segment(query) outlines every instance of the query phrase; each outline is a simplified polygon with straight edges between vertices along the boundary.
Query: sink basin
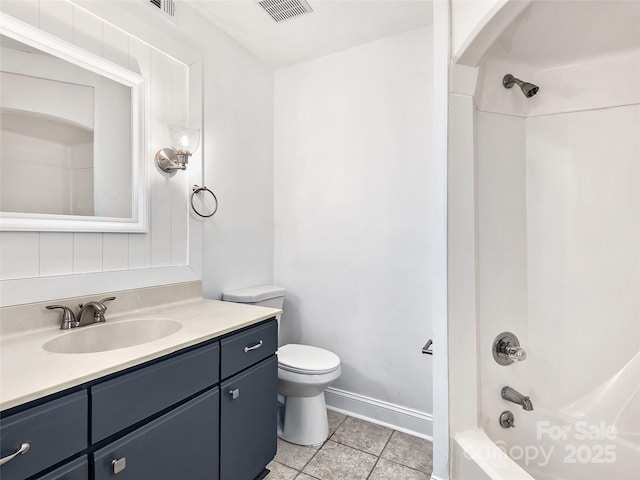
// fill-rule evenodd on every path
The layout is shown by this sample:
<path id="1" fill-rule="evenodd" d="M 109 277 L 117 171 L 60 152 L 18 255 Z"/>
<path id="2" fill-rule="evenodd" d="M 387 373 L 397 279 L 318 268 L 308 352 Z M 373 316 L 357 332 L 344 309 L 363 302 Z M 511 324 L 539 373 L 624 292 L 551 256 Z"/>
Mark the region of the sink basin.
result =
<path id="1" fill-rule="evenodd" d="M 111 323 L 105 323 L 82 327 L 46 342 L 42 347 L 47 351 L 55 353 L 72 354 L 105 352 L 139 345 L 154 341 L 170 335 L 180 330 L 182 326 L 181 322 L 162 318 L 151 318 Z"/>

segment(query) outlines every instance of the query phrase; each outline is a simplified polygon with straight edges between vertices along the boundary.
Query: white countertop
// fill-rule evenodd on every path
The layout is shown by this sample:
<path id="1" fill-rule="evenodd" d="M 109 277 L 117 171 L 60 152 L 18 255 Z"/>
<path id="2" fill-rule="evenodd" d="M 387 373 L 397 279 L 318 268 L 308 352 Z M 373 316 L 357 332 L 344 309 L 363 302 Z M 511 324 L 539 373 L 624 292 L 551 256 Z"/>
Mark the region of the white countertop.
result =
<path id="1" fill-rule="evenodd" d="M 25 403 L 148 361 L 270 318 L 281 312 L 277 309 L 197 298 L 110 316 L 108 311 L 106 324 L 99 324 L 63 331 L 54 325 L 42 329 L 16 333 L 0 337 L 0 410 L 5 410 Z M 102 325 L 136 319 L 141 319 L 164 318 L 178 321 L 183 325 L 179 331 L 163 338 L 136 346 L 96 353 L 64 354 L 47 352 L 43 347 L 46 342 L 62 335 L 67 335 L 86 328 L 98 328 Z"/>

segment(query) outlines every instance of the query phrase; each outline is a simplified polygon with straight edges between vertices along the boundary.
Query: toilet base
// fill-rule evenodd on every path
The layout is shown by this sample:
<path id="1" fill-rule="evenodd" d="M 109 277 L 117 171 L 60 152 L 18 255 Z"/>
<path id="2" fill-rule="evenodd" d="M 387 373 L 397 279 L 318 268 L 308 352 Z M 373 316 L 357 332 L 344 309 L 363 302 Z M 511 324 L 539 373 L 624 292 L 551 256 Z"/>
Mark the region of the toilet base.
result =
<path id="1" fill-rule="evenodd" d="M 328 437 L 328 422 L 324 392 L 318 395 L 310 397 L 295 397 L 289 396 L 285 398 L 284 416 L 281 420 L 278 430 L 278 436 L 288 442 L 300 445 L 308 446 L 322 444 Z"/>

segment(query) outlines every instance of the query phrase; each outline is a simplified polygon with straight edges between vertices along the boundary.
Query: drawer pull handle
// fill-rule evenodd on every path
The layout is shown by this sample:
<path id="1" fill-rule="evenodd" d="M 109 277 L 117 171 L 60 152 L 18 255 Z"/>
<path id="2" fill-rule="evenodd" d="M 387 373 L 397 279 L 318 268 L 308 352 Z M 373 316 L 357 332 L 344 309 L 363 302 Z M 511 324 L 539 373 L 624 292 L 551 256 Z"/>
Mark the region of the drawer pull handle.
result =
<path id="1" fill-rule="evenodd" d="M 244 347 L 244 353 L 261 348 L 263 344 L 263 342 L 261 339 L 259 342 L 251 346 L 248 346 Z"/>
<path id="2" fill-rule="evenodd" d="M 121 459 L 116 460 L 112 460 L 113 472 L 114 474 L 118 474 L 126 469 L 126 457 L 122 457 Z"/>
<path id="3" fill-rule="evenodd" d="M 3 458 L 0 458 L 0 466 L 5 464 L 9 462 L 19 455 L 26 453 L 30 448 L 30 444 L 25 442 L 21 444 L 20 448 L 14 453 Z"/>
<path id="4" fill-rule="evenodd" d="M 235 390 L 230 390 L 229 393 L 231 396 L 232 400 L 239 398 L 240 393 L 239 389 L 233 389 Z"/>

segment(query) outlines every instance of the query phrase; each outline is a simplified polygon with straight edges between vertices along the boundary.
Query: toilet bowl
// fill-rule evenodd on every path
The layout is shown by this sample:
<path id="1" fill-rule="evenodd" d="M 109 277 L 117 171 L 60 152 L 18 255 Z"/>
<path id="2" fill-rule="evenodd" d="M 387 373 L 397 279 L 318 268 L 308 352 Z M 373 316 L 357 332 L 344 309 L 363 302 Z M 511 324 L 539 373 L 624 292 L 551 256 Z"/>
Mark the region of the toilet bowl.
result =
<path id="1" fill-rule="evenodd" d="M 316 445 L 325 441 L 328 436 L 328 425 L 324 392 L 341 374 L 340 360 L 334 353 L 312 346 L 296 344 L 288 344 L 278 349 L 278 392 L 285 397 L 283 416 L 279 419 L 278 432 L 279 436 L 289 442 L 304 445 Z"/>
<path id="2" fill-rule="evenodd" d="M 338 356 L 327 350 L 307 345 L 295 344 L 280 346 L 278 352 L 278 393 L 284 400 L 278 419 L 278 435 L 286 441 L 302 445 L 318 445 L 328 438 L 328 423 L 324 392 L 341 374 L 340 360 Z M 277 308 L 282 308 L 285 293 L 284 288 L 266 285 L 231 291 L 223 293 L 223 300 Z"/>

